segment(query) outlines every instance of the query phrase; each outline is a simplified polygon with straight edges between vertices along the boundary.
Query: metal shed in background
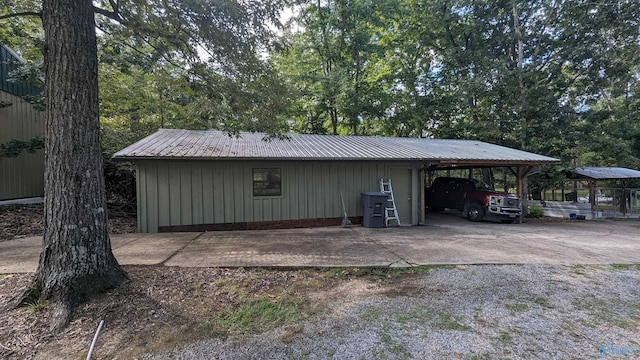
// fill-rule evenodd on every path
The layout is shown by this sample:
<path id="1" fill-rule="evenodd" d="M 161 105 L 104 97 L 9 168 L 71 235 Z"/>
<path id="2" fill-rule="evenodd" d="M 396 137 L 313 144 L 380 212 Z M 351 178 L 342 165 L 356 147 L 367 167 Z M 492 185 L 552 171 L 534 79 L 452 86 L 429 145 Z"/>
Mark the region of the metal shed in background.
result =
<path id="1" fill-rule="evenodd" d="M 619 180 L 623 182 L 626 180 L 635 179 L 640 179 L 640 171 L 626 168 L 616 167 L 578 167 L 578 168 L 566 170 L 565 172 L 569 180 L 587 180 L 591 181 L 606 180 Z"/>
<path id="2" fill-rule="evenodd" d="M 448 145 L 447 140 L 354 136 L 310 135 L 289 135 L 288 139 L 269 138 L 259 133 L 240 133 L 239 137 L 232 137 L 220 131 L 198 131 L 163 129 L 114 154 L 114 159 L 133 162 L 137 170 L 138 221 L 140 232 L 265 228 L 339 225 L 343 219 L 342 196 L 348 217 L 356 224 L 362 221 L 363 211 L 360 197 L 362 192 L 379 191 L 379 178 L 391 178 L 401 223 L 415 225 L 424 223 L 424 181 L 427 167 L 452 162 L 492 161 L 517 166 L 559 162 L 555 159 L 476 141 L 451 140 L 449 145 L 458 148 L 458 153 L 442 151 Z"/>
<path id="3" fill-rule="evenodd" d="M 40 94 L 41 89 L 32 84 L 11 81 L 8 76 L 17 63 L 24 62 L 21 58 L 8 48 L 0 44 L 0 144 L 5 144 L 13 140 L 28 141 L 37 137 L 43 138 L 45 129 L 44 120 L 44 113 L 35 109 L 24 97 Z M 0 157 L 0 200 L 43 196 L 44 190 L 44 151 L 40 150 L 34 153 L 25 152 L 14 158 Z"/>
<path id="4" fill-rule="evenodd" d="M 537 174 L 544 185 L 542 192 L 533 194 L 536 200 L 532 203 L 543 208 L 545 215 L 559 217 L 568 217 L 571 213 L 588 219 L 640 217 L 640 190 L 637 183 L 633 186 L 632 180 L 640 179 L 640 171 L 621 167 L 577 167 Z M 559 188 L 560 195 L 556 196 Z"/>
<path id="5" fill-rule="evenodd" d="M 567 179 L 586 183 L 589 191 L 588 199 L 590 204 L 593 218 L 610 217 L 636 217 L 640 216 L 640 188 L 629 188 L 629 180 L 640 179 L 640 171 L 626 168 L 616 167 L 580 167 L 573 169 L 569 169 L 564 172 Z M 602 187 L 597 184 L 603 181 L 612 181 L 618 184 L 616 186 Z M 577 193 L 571 200 L 578 201 Z"/>

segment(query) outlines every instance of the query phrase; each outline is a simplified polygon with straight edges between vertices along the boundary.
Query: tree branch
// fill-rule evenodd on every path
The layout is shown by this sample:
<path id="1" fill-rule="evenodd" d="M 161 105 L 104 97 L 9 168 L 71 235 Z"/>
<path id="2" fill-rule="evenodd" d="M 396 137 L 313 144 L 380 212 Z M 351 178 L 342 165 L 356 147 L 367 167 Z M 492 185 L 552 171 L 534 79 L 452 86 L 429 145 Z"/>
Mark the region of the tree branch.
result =
<path id="1" fill-rule="evenodd" d="M 160 51 L 156 46 L 143 36 L 140 36 L 140 39 L 146 44 L 158 52 L 158 53 L 163 59 L 176 68 L 180 69 L 187 73 L 192 75 L 208 83 L 210 82 L 207 79 L 196 72 L 188 69 L 181 65 L 177 63 L 168 57 L 167 57 L 165 53 Z M 124 40 L 122 43 L 129 48 L 138 53 L 144 56 L 148 56 L 149 55 L 133 46 Z M 106 34 L 110 34 L 108 30 L 97 25 L 96 24 L 96 28 L 97 28 Z"/>
<path id="2" fill-rule="evenodd" d="M 95 13 L 102 15 L 108 18 L 118 22 L 122 24 L 123 20 L 120 16 L 120 14 L 116 11 L 110 11 L 97 7 L 93 7 Z"/>
<path id="3" fill-rule="evenodd" d="M 36 16 L 41 18 L 41 12 L 25 11 L 24 12 L 20 12 L 0 15 L 0 20 L 9 18 L 25 16 Z"/>
<path id="4" fill-rule="evenodd" d="M 119 7 L 118 2 L 113 0 L 109 0 L 109 2 L 112 8 L 112 11 L 117 14 L 119 13 Z"/>

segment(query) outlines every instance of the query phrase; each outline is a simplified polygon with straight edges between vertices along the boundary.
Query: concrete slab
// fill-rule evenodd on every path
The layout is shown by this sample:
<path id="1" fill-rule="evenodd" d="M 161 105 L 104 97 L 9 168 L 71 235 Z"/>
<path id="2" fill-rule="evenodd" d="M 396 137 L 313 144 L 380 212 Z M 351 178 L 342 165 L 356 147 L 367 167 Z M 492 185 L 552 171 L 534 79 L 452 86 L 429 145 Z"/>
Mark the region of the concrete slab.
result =
<path id="1" fill-rule="evenodd" d="M 159 265 L 177 253 L 199 235 L 199 233 L 174 233 L 172 234 L 133 234 L 111 235 L 112 250 L 121 265 Z M 37 237 L 26 238 L 0 242 L 0 274 L 34 272 L 38 265 L 39 256 L 42 249 L 42 237 Z"/>
<path id="2" fill-rule="evenodd" d="M 317 267 L 344 266 L 387 266 L 401 260 L 393 254 L 360 234 L 352 228 L 327 227 L 324 228 L 258 231 L 210 232 L 202 235 L 182 251 L 164 264 L 171 266 L 182 266 L 186 264 L 197 267 L 222 266 L 265 266 L 296 267 L 300 266 Z"/>
<path id="3" fill-rule="evenodd" d="M 26 238 L 0 242 L 0 274 L 15 273 L 22 273 L 33 272 L 37 267 L 42 247 L 42 237 L 30 237 Z"/>
<path id="4" fill-rule="evenodd" d="M 632 221 L 559 222 L 519 224 L 472 223 L 458 217 L 446 214 L 430 215 L 429 225 L 422 228 L 429 234 L 423 241 L 418 241 L 416 236 L 409 244 L 397 242 L 395 237 L 381 240 L 383 244 L 401 256 L 408 262 L 416 264 L 441 263 L 472 263 L 485 264 L 489 263 L 566 264 L 636 263 L 640 261 L 640 222 Z M 408 228 L 415 229 L 418 233 L 420 228 Z"/>
<path id="5" fill-rule="evenodd" d="M 357 226 L 347 228 L 335 227 L 300 229 L 195 233 L 137 234 L 111 235 L 113 252 L 122 265 L 160 265 L 186 267 L 237 267 L 242 266 L 287 267 L 374 266 L 407 266 L 433 264 L 599 264 L 640 262 L 640 220 L 573 221 L 519 224 L 473 223 L 454 215 L 446 214 L 429 214 L 426 226 L 377 229 L 370 229 Z M 0 273 L 32 272 L 36 269 L 41 247 L 41 239 L 37 237 L 0 242 Z"/>
<path id="6" fill-rule="evenodd" d="M 156 265 L 161 264 L 169 259 L 190 243 L 193 240 L 201 234 L 199 233 L 164 233 L 160 234 L 135 234 L 111 235 L 112 243 L 112 250 L 120 265 Z"/>
<path id="7" fill-rule="evenodd" d="M 34 197 L 32 198 L 24 198 L 20 199 L 4 200 L 0 201 L 0 206 L 10 205 L 14 205 L 18 204 L 23 205 L 36 204 L 40 204 L 44 203 L 44 198 L 42 197 Z"/>

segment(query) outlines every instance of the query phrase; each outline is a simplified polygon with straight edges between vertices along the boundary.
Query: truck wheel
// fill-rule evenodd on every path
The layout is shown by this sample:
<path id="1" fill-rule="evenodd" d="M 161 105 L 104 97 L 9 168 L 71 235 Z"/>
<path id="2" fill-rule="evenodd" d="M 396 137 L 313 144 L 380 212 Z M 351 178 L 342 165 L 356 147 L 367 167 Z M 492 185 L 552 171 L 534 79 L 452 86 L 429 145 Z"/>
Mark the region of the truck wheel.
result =
<path id="1" fill-rule="evenodd" d="M 470 204 L 467 211 L 467 216 L 470 221 L 478 222 L 483 220 L 485 213 L 484 207 L 480 205 L 473 203 L 475 204 Z"/>

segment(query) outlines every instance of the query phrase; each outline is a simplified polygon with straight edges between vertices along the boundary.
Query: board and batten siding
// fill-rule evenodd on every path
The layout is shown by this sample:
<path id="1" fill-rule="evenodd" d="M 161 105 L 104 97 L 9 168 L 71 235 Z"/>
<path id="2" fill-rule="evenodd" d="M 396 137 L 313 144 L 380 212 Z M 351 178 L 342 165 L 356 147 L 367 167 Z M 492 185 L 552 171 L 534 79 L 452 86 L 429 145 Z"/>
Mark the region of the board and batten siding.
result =
<path id="1" fill-rule="evenodd" d="M 24 152 L 16 158 L 0 158 L 0 200 L 43 196 L 44 190 L 44 150 L 39 150 L 34 153 Z M 28 141 L 36 137 L 44 138 L 44 113 L 34 109 L 30 103 L 19 97 L 0 90 L 0 103 L 9 103 L 11 106 L 0 107 L 0 144 L 4 144 L 12 140 Z"/>
<path id="2" fill-rule="evenodd" d="M 389 177 L 390 169 L 402 166 L 412 170 L 407 173 L 413 178 L 405 180 L 411 185 L 412 198 L 417 199 L 422 195 L 419 190 L 419 164 L 407 164 L 372 162 L 363 163 L 353 162 L 283 162 L 249 161 L 150 161 L 137 163 L 138 228 L 140 232 L 157 232 L 159 226 L 230 223 L 300 219 L 328 218 L 343 217 L 342 194 L 348 216 L 362 216 L 361 192 L 379 191 L 379 178 Z M 281 168 L 282 196 L 253 196 L 253 168 Z M 400 215 L 413 224 L 418 224 L 420 201 L 414 201 L 410 214 Z"/>

